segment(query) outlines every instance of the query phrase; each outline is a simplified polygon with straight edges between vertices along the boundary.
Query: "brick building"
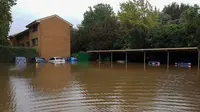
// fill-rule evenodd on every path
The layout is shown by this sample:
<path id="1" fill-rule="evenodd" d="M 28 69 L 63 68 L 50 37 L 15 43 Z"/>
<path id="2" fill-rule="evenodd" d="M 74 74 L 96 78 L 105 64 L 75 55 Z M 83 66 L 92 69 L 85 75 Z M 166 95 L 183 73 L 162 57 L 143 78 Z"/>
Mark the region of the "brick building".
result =
<path id="1" fill-rule="evenodd" d="M 39 56 L 46 59 L 47 60 L 52 57 L 58 56 L 65 57 L 70 57 L 71 53 L 70 40 L 70 29 L 72 26 L 72 24 L 62 18 L 57 15 L 53 15 L 40 19 L 36 20 L 26 26 L 27 29 L 19 33 L 9 36 L 9 40 L 12 46 L 28 47 L 35 48 L 36 48 L 37 52 Z"/>

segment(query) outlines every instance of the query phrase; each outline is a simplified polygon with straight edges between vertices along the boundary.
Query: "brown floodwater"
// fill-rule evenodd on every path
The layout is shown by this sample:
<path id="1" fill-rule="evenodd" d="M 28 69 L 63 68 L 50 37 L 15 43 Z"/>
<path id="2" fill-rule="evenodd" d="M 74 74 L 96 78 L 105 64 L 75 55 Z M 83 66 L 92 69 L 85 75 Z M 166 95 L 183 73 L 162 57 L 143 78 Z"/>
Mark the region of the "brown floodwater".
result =
<path id="1" fill-rule="evenodd" d="M 143 112 L 153 111 L 164 112 L 200 112 L 200 75 L 198 71 L 195 67 L 190 69 L 188 68 L 176 68 L 172 66 L 168 69 L 165 67 L 151 67 L 147 65 L 145 70 L 143 64 L 128 64 L 127 68 L 122 64 L 118 64 L 114 63 L 112 68 L 109 63 L 101 63 L 100 65 L 97 63 L 80 63 L 72 65 L 66 64 L 62 65 L 44 64 L 37 65 L 35 64 L 29 64 L 26 66 L 17 66 L 10 64 L 0 64 L 0 112 L 69 112 L 122 112 L 126 111 Z"/>

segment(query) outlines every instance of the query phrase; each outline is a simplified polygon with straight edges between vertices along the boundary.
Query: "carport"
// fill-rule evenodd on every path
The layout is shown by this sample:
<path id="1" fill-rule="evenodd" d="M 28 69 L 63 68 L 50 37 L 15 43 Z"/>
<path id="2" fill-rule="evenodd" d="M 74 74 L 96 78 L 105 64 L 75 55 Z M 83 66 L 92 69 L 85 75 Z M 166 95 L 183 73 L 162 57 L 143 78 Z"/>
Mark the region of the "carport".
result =
<path id="1" fill-rule="evenodd" d="M 185 52 L 183 53 L 188 54 L 194 52 L 196 53 L 190 55 L 193 56 L 194 56 L 195 60 L 197 60 L 196 62 L 199 70 L 200 64 L 200 49 L 199 51 L 198 47 L 183 47 L 181 48 L 160 48 L 144 49 L 132 49 L 116 50 L 100 50 L 86 51 L 90 54 L 94 54 L 94 53 L 98 55 L 98 62 L 100 63 L 102 62 L 101 57 L 102 54 L 105 53 L 109 54 L 110 55 L 110 59 L 111 67 L 113 66 L 113 59 L 114 53 L 122 53 L 124 54 L 123 58 L 124 56 L 125 65 L 127 69 L 128 59 L 129 57 L 129 59 L 133 58 L 128 56 L 130 55 L 127 53 L 141 53 L 143 54 L 142 59 L 143 57 L 144 68 L 146 68 L 146 65 L 147 53 L 155 54 L 157 52 L 162 52 L 162 56 L 164 52 L 165 57 L 166 55 L 166 60 L 165 60 L 167 67 L 168 70 L 170 63 L 170 58 L 173 58 L 172 56 L 170 57 L 170 53 L 177 53 L 174 56 L 182 55 L 178 52 Z"/>

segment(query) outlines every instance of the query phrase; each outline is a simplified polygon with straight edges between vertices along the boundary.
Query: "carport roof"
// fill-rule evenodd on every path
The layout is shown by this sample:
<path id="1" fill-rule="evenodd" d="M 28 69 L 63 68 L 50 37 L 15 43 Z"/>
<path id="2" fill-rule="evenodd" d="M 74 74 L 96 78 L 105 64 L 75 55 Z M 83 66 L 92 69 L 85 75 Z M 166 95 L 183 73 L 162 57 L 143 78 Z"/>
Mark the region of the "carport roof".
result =
<path id="1" fill-rule="evenodd" d="M 156 48 L 142 49 L 131 49 L 117 50 L 97 50 L 87 51 L 88 53 L 92 53 L 107 52 L 137 52 L 152 51 L 183 51 L 194 50 L 198 50 L 198 47 L 184 47 L 180 48 Z"/>

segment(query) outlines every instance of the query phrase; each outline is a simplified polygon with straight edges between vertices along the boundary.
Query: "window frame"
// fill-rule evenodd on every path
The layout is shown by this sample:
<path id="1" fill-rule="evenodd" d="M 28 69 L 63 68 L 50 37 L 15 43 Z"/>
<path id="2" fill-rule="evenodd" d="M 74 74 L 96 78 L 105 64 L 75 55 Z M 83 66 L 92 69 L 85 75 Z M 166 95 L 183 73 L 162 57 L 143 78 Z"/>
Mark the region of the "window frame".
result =
<path id="1" fill-rule="evenodd" d="M 30 41 L 26 42 L 27 47 L 30 47 L 30 42 L 28 42 Z"/>
<path id="2" fill-rule="evenodd" d="M 32 41 L 32 46 L 38 46 L 38 38 L 33 38 Z M 37 40 L 37 41 L 36 42 L 36 40 Z"/>
<path id="3" fill-rule="evenodd" d="M 38 30 L 38 25 L 36 25 L 32 27 L 32 32 L 37 32 Z"/>

